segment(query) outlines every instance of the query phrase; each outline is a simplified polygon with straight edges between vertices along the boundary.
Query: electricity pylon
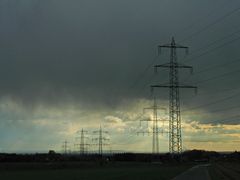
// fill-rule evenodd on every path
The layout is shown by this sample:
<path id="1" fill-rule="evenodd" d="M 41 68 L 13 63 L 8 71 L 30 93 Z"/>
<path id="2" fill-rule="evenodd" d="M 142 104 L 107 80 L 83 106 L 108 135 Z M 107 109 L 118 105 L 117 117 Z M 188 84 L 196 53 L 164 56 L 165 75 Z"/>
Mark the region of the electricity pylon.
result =
<path id="1" fill-rule="evenodd" d="M 98 141 L 98 143 L 94 145 L 98 145 L 98 151 L 99 155 L 102 155 L 103 153 L 103 146 L 105 146 L 110 145 L 103 142 L 108 141 L 111 139 L 104 137 L 103 133 L 104 134 L 108 134 L 108 131 L 103 131 L 101 125 L 98 131 L 94 131 L 92 132 L 96 134 L 97 132 L 99 136 L 98 138 L 93 138 L 93 141 Z"/>
<path id="2" fill-rule="evenodd" d="M 81 143 L 77 144 L 74 145 L 79 147 L 79 153 L 82 155 L 87 153 L 88 151 L 88 147 L 91 145 L 87 143 L 86 142 L 88 138 L 89 137 L 85 136 L 85 133 L 87 133 L 87 131 L 84 131 L 82 128 L 80 138 L 80 142 Z M 77 138 L 78 140 L 78 137 Z"/>
<path id="3" fill-rule="evenodd" d="M 143 121 L 152 122 L 152 132 L 137 132 L 139 133 L 137 134 L 142 133 L 144 135 L 146 133 L 150 134 L 151 133 L 152 133 L 152 154 L 159 154 L 159 123 L 158 111 L 161 110 L 166 110 L 166 109 L 158 107 L 157 102 L 155 96 L 154 99 L 154 103 L 152 107 L 144 108 L 143 111 L 144 114 L 146 110 L 152 110 L 153 114 L 152 118 L 151 119 L 147 119 L 141 120 L 139 121 Z M 163 133 L 163 130 L 162 131 Z"/>
<path id="4" fill-rule="evenodd" d="M 176 44 L 174 38 L 172 38 L 172 40 L 171 44 L 162 45 L 158 46 L 160 51 L 162 47 L 163 48 L 169 48 L 170 50 L 170 63 L 163 64 L 159 65 L 155 65 L 156 72 L 158 68 L 169 68 L 169 84 L 167 85 L 153 85 L 152 88 L 169 88 L 169 152 L 172 154 L 181 154 L 182 150 L 182 145 L 181 126 L 181 121 L 180 104 L 179 89 L 182 88 L 192 88 L 196 89 L 198 87 L 186 85 L 180 85 L 179 82 L 179 78 L 178 69 L 181 68 L 188 68 L 192 70 L 192 68 L 193 67 L 180 64 L 177 61 L 177 49 L 185 49 L 187 53 L 188 47 L 183 46 Z"/>
<path id="5" fill-rule="evenodd" d="M 65 153 L 66 155 L 69 151 L 68 145 L 68 141 L 66 139 L 63 143 L 62 147 L 64 155 Z"/>

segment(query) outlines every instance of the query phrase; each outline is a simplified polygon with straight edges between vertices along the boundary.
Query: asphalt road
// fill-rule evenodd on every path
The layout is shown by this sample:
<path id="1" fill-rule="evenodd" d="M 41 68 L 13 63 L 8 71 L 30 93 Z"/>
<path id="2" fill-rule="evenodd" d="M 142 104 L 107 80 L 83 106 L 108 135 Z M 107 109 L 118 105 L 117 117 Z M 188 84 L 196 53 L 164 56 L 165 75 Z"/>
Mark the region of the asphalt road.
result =
<path id="1" fill-rule="evenodd" d="M 208 166 L 211 164 L 203 164 L 205 165 L 201 165 L 195 166 L 192 168 L 181 174 L 174 178 L 172 179 L 175 180 L 211 180 L 211 178 L 208 172 Z"/>

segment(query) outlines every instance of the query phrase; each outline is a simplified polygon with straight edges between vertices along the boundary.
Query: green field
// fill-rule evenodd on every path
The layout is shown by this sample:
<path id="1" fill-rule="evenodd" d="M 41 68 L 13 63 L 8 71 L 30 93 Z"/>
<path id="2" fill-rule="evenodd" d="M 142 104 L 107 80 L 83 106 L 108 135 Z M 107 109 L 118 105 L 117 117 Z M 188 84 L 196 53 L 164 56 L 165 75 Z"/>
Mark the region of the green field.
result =
<path id="1" fill-rule="evenodd" d="M 165 180 L 170 179 L 181 173 L 191 167 L 192 165 L 188 164 L 162 165 L 158 164 L 144 163 L 111 163 L 103 165 L 96 163 L 94 164 L 87 164 L 86 167 L 83 163 L 76 168 L 76 165 L 72 166 L 68 164 L 60 167 L 51 166 L 51 168 L 47 168 L 41 165 L 36 168 L 36 164 L 33 165 L 33 168 L 25 165 L 16 165 L 16 167 L 12 168 L 11 165 L 0 165 L 3 167 L 0 171 L 0 179 L 3 180 L 22 180 L 20 179 L 29 180 L 66 180 L 107 180 L 111 179 L 118 180 L 134 180 L 132 179 L 141 180 L 147 180 L 151 179 L 155 180 Z"/>

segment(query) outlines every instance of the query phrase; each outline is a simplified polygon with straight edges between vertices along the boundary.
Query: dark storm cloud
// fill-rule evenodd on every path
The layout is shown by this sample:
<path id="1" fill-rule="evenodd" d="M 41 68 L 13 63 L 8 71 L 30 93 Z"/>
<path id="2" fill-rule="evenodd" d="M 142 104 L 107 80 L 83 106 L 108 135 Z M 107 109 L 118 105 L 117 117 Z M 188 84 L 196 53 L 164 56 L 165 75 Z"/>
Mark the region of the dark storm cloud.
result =
<path id="1" fill-rule="evenodd" d="M 168 43 L 173 35 L 180 40 L 232 9 L 237 3 L 232 1 L 222 7 L 223 1 L 216 1 L 211 2 L 205 1 L 198 2 L 180 1 L 141 1 L 137 0 L 127 1 L 107 1 L 87 0 L 76 1 L 54 0 L 45 1 L 36 0 L 32 1 L 2 0 L 0 6 L 1 10 L 0 23 L 1 46 L 0 87 L 2 96 L 9 96 L 25 103 L 45 102 L 50 103 L 61 103 L 68 99 L 76 102 L 81 101 L 87 104 L 99 103 L 115 106 L 120 99 L 139 97 L 145 97 L 149 95 L 149 88 L 141 90 L 149 77 L 153 74 L 150 69 L 145 77 L 141 79 L 131 88 L 142 71 L 156 56 L 156 45 L 160 43 Z M 219 24 L 206 32 L 183 43 L 192 47 L 193 50 L 229 33 L 239 24 L 234 21 L 239 17 L 234 16 Z M 208 56 L 189 63 L 195 67 L 196 71 L 208 65 L 226 61 L 229 57 L 234 58 L 238 53 L 236 44 L 220 52 L 215 52 Z M 225 83 L 232 87 L 237 76 L 231 76 L 230 80 L 216 80 L 213 88 L 212 83 L 200 86 L 201 91 L 214 91 L 216 87 L 222 88 Z M 202 80 L 235 68 L 231 66 L 203 73 L 199 76 L 194 76 L 192 82 Z M 193 101 L 193 105 L 203 102 L 210 97 L 207 95 Z M 169 74 L 163 73 L 158 76 L 165 80 Z M 214 11 L 208 19 L 203 19 L 210 11 Z M 164 56 L 168 56 L 167 51 Z M 219 6 L 215 7 L 217 2 Z"/>
<path id="2" fill-rule="evenodd" d="M 84 127 L 89 130 L 98 127 L 100 123 L 108 123 L 107 127 L 117 136 L 114 142 L 123 142 L 127 144 L 136 140 L 137 146 L 132 142 L 133 151 L 140 143 L 144 149 L 148 147 L 142 137 L 130 139 L 125 135 L 140 130 L 139 121 L 142 117 L 142 109 L 151 105 L 149 84 L 168 83 L 168 70 L 159 70 L 155 76 L 152 67 L 144 71 L 155 58 L 154 64 L 161 64 L 169 61 L 169 50 L 163 50 L 161 55 L 157 58 L 157 45 L 169 43 L 174 35 L 177 42 L 190 47 L 190 54 L 186 57 L 188 61 L 184 62 L 185 56 L 184 52 L 178 51 L 178 61 L 193 66 L 195 74 L 190 75 L 188 70 L 180 69 L 180 80 L 185 84 L 195 85 L 199 87 L 197 96 L 192 90 L 180 90 L 183 126 L 189 125 L 182 130 L 187 132 L 183 137 L 192 137 L 193 141 L 207 141 L 202 133 L 210 135 L 208 131 L 213 134 L 213 139 L 220 134 L 226 133 L 238 135 L 238 118 L 239 109 L 234 107 L 239 106 L 239 72 L 232 72 L 238 70 L 240 61 L 232 61 L 240 57 L 239 51 L 240 39 L 226 45 L 223 44 L 239 37 L 239 31 L 229 37 L 225 37 L 240 29 L 239 19 L 240 10 L 212 25 L 216 20 L 240 6 L 237 0 L 147 0 L 0 0 L 0 135 L 1 143 L 0 150 L 51 149 L 58 149 L 63 139 L 73 138 L 78 130 Z M 168 100 L 169 92 L 165 90 L 154 90 L 162 107 L 168 107 Z M 217 123 L 234 124 L 234 126 L 225 125 L 231 130 L 223 129 L 216 132 L 214 128 Z M 216 40 L 216 44 L 208 45 Z M 223 73 L 231 73 L 222 77 Z M 123 134 L 127 141 L 123 140 Z"/>
<path id="3" fill-rule="evenodd" d="M 89 96 L 102 99 L 101 96 L 106 97 L 108 91 L 114 91 L 114 89 L 125 89 L 128 84 L 127 80 L 132 79 L 131 74 L 134 70 L 136 61 L 142 61 L 143 56 L 148 57 L 147 54 L 139 54 L 137 44 L 145 43 L 145 39 L 139 39 L 140 36 L 145 33 L 139 22 L 135 22 L 135 20 L 141 21 L 140 17 L 129 10 L 126 5 L 126 10 L 122 9 L 111 3 L 103 4 L 96 1 L 89 2 L 83 1 L 78 2 L 74 1 L 69 2 L 63 1 L 46 1 L 42 2 L 38 1 L 28 2 L 9 1 L 1 4 L 1 8 L 5 10 L 2 14 L 1 18 L 2 30 L 2 55 L 1 84 L 2 94 L 12 96 L 29 101 L 34 101 L 39 96 L 45 100 L 54 97 L 57 101 L 58 95 L 65 96 L 69 94 L 75 96 Z M 124 4 L 121 3 L 124 9 Z"/>

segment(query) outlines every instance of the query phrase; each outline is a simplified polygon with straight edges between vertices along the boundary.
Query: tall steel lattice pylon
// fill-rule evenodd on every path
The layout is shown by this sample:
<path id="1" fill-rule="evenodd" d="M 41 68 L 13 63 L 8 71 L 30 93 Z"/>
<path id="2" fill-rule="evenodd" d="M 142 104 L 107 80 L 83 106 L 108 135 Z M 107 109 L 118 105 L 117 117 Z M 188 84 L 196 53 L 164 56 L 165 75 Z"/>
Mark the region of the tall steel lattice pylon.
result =
<path id="1" fill-rule="evenodd" d="M 158 154 L 159 152 L 159 138 L 158 125 L 158 121 L 157 106 L 156 100 L 154 97 L 153 113 L 153 134 L 152 153 L 154 154 Z"/>
<path id="2" fill-rule="evenodd" d="M 98 145 L 98 151 L 99 155 L 102 155 L 103 153 L 103 146 L 105 146 L 110 145 L 103 142 L 111 140 L 109 139 L 104 137 L 103 134 L 108 134 L 108 131 L 103 131 L 101 125 L 98 131 L 94 131 L 93 133 L 99 133 L 99 137 L 97 138 L 93 138 L 93 140 L 97 140 L 98 142 L 99 143 L 95 145 Z"/>
<path id="3" fill-rule="evenodd" d="M 84 132 L 82 128 L 81 132 L 80 143 L 80 153 L 83 154 L 85 153 L 85 149 L 84 140 Z"/>
<path id="4" fill-rule="evenodd" d="M 171 44 L 162 45 L 158 46 L 160 51 L 162 47 L 163 48 L 169 48 L 170 50 L 170 63 L 168 63 L 160 65 L 155 65 L 156 71 L 158 67 L 165 68 L 169 68 L 169 84 L 167 85 L 153 85 L 152 88 L 169 88 L 169 152 L 172 154 L 181 154 L 182 150 L 182 144 L 181 125 L 181 121 L 180 104 L 179 89 L 182 88 L 196 88 L 194 89 L 198 88 L 194 86 L 179 85 L 179 78 L 178 69 L 181 68 L 188 68 L 192 70 L 192 68 L 193 67 L 180 64 L 177 61 L 177 49 L 185 49 L 187 53 L 188 47 L 183 46 L 179 45 L 176 44 L 174 38 L 172 38 L 172 40 Z"/>
<path id="5" fill-rule="evenodd" d="M 81 132 L 80 141 L 80 154 L 84 154 L 87 153 L 87 146 L 88 146 L 90 145 L 86 143 L 85 140 L 87 138 L 84 134 L 88 132 L 86 130 L 85 132 L 82 128 Z"/>
<path id="6" fill-rule="evenodd" d="M 91 145 L 87 143 L 86 142 L 88 138 L 88 137 L 84 135 L 88 132 L 86 131 L 82 129 L 82 130 L 77 132 L 77 133 L 81 133 L 80 136 L 80 142 L 81 143 L 77 144 L 74 145 L 79 147 L 79 152 L 81 155 L 89 153 L 88 152 L 88 147 Z M 79 139 L 79 137 L 76 138 Z"/>
<path id="7" fill-rule="evenodd" d="M 79 152 L 80 154 L 84 154 L 88 153 L 88 147 L 91 145 L 86 143 L 86 142 L 88 138 L 88 137 L 84 135 L 88 132 L 86 131 L 83 130 L 83 129 L 80 131 L 77 132 L 81 132 L 80 139 L 80 144 L 76 144 L 78 147 L 79 145 Z"/>

